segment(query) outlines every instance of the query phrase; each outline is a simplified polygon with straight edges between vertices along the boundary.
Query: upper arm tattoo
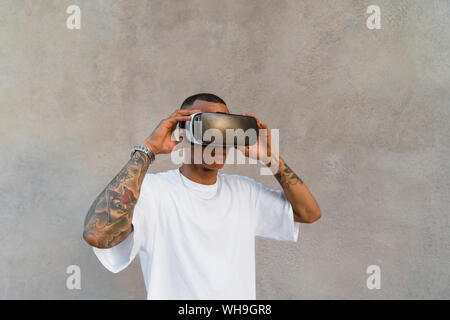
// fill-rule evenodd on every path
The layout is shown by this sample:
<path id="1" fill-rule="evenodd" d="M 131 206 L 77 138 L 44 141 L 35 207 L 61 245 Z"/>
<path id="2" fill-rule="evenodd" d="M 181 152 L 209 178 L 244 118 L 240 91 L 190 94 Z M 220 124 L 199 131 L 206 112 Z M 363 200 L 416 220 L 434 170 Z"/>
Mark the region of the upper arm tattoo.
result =
<path id="1" fill-rule="evenodd" d="M 124 240 L 132 231 L 131 220 L 132 222 L 133 211 L 138 199 L 142 183 L 150 163 L 149 157 L 142 152 L 136 151 L 129 161 L 100 194 L 93 203 L 89 210 L 84 223 L 85 235 L 95 242 L 95 247 L 106 248 L 114 246 Z"/>

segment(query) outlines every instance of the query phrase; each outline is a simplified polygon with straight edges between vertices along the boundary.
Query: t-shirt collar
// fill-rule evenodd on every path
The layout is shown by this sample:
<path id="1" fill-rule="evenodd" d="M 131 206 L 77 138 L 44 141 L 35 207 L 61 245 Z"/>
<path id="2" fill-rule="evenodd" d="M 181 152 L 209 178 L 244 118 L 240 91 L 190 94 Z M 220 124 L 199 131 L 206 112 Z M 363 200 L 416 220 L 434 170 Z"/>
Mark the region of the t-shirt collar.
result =
<path id="1" fill-rule="evenodd" d="M 195 182 L 196 181 L 191 180 L 183 175 L 179 169 L 177 169 L 178 173 L 182 180 L 182 181 L 187 188 L 192 190 L 199 191 L 205 195 L 205 196 L 210 197 L 215 195 L 217 191 L 219 183 L 219 174 L 215 183 L 211 185 L 207 185 Z"/>

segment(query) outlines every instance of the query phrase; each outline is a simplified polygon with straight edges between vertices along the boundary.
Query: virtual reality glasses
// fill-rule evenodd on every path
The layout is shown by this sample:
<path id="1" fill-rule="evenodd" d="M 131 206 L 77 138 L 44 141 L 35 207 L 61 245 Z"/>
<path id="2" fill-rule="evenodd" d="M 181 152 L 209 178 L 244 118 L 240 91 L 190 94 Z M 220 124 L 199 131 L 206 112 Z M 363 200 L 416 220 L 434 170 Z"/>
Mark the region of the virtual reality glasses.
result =
<path id="1" fill-rule="evenodd" d="M 234 114 L 230 114 L 219 112 L 201 112 L 190 115 L 191 120 L 180 122 L 180 128 L 185 129 L 186 138 L 193 144 L 208 146 L 220 147 L 252 146 L 257 142 L 258 132 L 258 127 L 256 119 L 252 117 Z"/>

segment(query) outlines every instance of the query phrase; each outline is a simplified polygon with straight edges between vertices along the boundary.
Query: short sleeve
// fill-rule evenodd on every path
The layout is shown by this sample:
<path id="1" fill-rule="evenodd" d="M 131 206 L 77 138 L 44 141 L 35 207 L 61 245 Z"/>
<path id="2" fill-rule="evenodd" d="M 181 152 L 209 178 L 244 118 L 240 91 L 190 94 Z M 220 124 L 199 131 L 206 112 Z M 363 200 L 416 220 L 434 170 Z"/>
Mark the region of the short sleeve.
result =
<path id="1" fill-rule="evenodd" d="M 105 268 L 114 273 L 118 273 L 127 267 L 134 259 L 139 251 L 147 241 L 147 235 L 154 233 L 149 228 L 146 217 L 153 207 L 154 207 L 152 194 L 150 192 L 149 178 L 151 174 L 146 174 L 146 175 L 141 186 L 140 194 L 134 209 L 132 221 L 133 230 L 127 238 L 112 248 L 102 249 L 94 247 L 93 248 L 95 254 Z"/>
<path id="2" fill-rule="evenodd" d="M 297 242 L 298 238 L 300 222 L 294 222 L 293 210 L 291 205 L 285 195 L 283 190 L 277 190 L 268 188 L 261 184 L 253 180 L 252 182 L 255 195 L 255 214 L 254 221 L 255 235 L 276 240 Z"/>

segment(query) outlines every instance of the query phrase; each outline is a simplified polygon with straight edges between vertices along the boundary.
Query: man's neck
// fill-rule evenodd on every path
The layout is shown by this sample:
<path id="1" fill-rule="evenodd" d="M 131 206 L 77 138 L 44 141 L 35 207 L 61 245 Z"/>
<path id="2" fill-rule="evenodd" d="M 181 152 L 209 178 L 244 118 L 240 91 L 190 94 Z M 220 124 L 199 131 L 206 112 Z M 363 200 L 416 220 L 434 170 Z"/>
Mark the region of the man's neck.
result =
<path id="1" fill-rule="evenodd" d="M 209 169 L 204 167 L 200 165 L 192 164 L 183 164 L 179 169 L 181 173 L 187 178 L 191 180 L 200 184 L 211 185 L 215 183 L 217 180 L 218 169 Z"/>

